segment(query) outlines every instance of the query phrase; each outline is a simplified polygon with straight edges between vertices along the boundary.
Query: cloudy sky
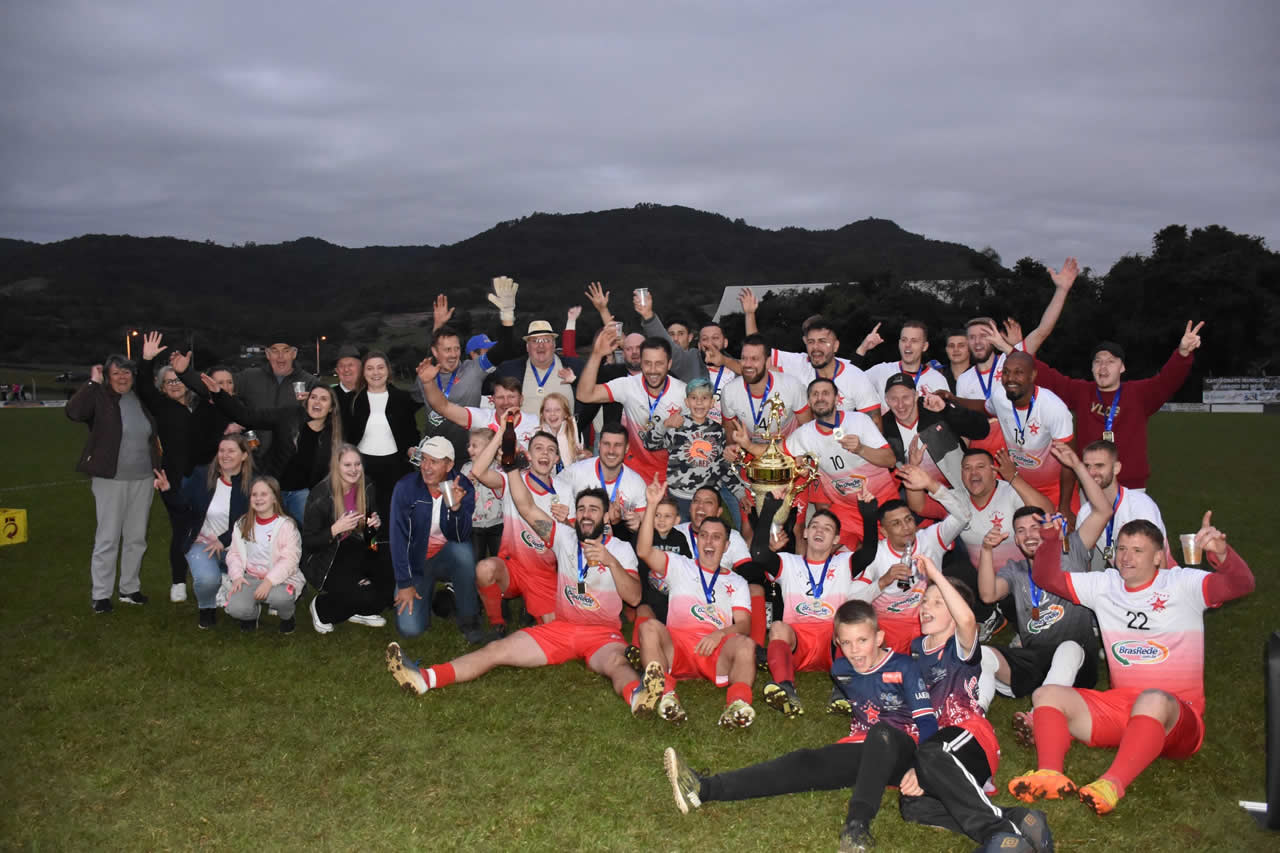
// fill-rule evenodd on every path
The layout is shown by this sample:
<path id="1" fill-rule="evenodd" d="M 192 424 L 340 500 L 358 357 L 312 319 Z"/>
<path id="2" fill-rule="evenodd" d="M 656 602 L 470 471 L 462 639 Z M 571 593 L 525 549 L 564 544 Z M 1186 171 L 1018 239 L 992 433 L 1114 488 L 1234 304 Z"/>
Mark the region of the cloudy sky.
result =
<path id="1" fill-rule="evenodd" d="M 836 227 L 867 216 L 884 217 L 930 237 L 995 248 L 1009 262 L 1026 254 L 1055 263 L 1069 253 L 1102 270 L 1123 253 L 1148 251 L 1152 234 L 1167 223 L 1218 224 L 1280 242 L 1280 3 L 1080 1 L 1042 12 L 1029 3 L 716 2 L 336 3 L 323 0 L 255 2 L 13 0 L 0 15 L 0 236 L 49 241 L 92 232 L 274 242 L 311 234 L 343 245 L 448 243 L 533 211 L 574 212 L 658 202 L 715 211 L 763 227 Z"/>

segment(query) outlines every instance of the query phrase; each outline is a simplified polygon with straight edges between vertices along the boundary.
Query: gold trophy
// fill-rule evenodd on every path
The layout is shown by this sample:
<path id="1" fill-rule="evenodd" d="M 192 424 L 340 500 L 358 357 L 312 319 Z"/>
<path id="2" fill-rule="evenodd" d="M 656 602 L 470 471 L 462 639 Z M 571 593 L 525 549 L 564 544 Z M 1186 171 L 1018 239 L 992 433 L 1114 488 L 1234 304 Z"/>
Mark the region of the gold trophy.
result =
<path id="1" fill-rule="evenodd" d="M 776 395 L 766 403 L 765 434 L 768 444 L 764 452 L 750 461 L 739 466 L 754 497 L 757 514 L 763 509 L 765 496 L 781 487 L 788 487 L 781 506 L 771 521 L 775 529 L 785 523 L 795 497 L 801 493 L 818 475 L 817 461 L 810 453 L 793 458 L 782 452 L 778 444 L 782 440 L 781 427 L 785 405 Z"/>

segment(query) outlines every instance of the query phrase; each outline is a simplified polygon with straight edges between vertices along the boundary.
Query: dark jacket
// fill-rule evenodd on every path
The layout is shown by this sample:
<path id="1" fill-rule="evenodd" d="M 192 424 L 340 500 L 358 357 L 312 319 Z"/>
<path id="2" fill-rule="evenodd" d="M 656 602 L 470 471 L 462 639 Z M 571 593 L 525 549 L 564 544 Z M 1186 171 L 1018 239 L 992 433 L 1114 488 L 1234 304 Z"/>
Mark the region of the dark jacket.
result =
<path id="1" fill-rule="evenodd" d="M 312 488 L 307 498 L 301 533 L 303 555 L 301 563 L 301 569 L 308 582 L 318 591 L 322 590 L 339 548 L 340 540 L 332 535 L 331 530 L 335 517 L 330 481 L 326 478 Z M 369 512 L 373 512 L 376 504 L 373 482 L 365 480 L 365 503 Z M 366 529 L 358 527 L 348 535 L 367 545 L 369 541 Z"/>
<path id="2" fill-rule="evenodd" d="M 162 450 L 162 466 L 171 484 L 180 484 L 185 476 L 190 473 L 194 465 L 191 452 L 194 427 L 192 412 L 184 403 L 174 400 L 155 387 L 155 360 L 141 359 L 134 389 L 148 412 L 153 416 L 156 426 L 156 431 Z"/>
<path id="3" fill-rule="evenodd" d="M 197 402 L 191 413 L 191 430 L 188 450 L 191 467 L 211 464 L 216 456 L 218 446 L 229 424 L 234 422 L 214 406 L 210 393 L 203 383 L 197 371 L 189 369 L 184 373 L 178 375 L 186 387 L 195 394 Z"/>
<path id="4" fill-rule="evenodd" d="M 973 440 L 985 438 L 989 431 L 989 421 L 986 415 L 948 402 L 943 411 L 939 413 L 927 409 L 922 405 L 918 405 L 919 419 L 917 425 L 917 433 L 923 433 L 927 428 L 941 422 L 957 436 Z M 907 447 L 902 438 L 896 419 L 890 411 L 884 416 L 882 433 L 895 454 L 896 459 L 900 462 L 907 463 Z"/>
<path id="5" fill-rule="evenodd" d="M 182 550 L 184 554 L 193 545 L 203 526 L 207 512 L 215 491 L 207 486 L 207 480 L 203 478 L 193 478 L 185 484 L 184 488 L 171 487 L 167 492 L 161 492 L 162 500 L 171 513 L 179 520 L 182 533 Z M 233 529 L 238 520 L 249 510 L 248 498 L 242 487 L 242 476 L 238 474 L 231 478 L 231 486 L 228 529 L 218 538 L 224 547 L 230 547 Z"/>
<path id="6" fill-rule="evenodd" d="M 415 471 L 402 478 L 395 486 L 391 504 L 391 519 L 383 521 L 391 524 L 390 538 L 392 562 L 397 590 L 413 586 L 413 576 L 423 574 L 431 529 L 434 500 L 420 473 Z M 451 511 L 447 505 L 440 508 L 440 529 L 446 541 L 469 542 L 475 501 L 474 487 L 465 476 L 460 480 L 464 493 L 458 512 Z"/>
<path id="7" fill-rule="evenodd" d="M 228 417 L 248 429 L 270 429 L 276 439 L 262 456 L 261 472 L 279 479 L 297 452 L 299 435 L 302 429 L 309 429 L 307 412 L 299 402 L 279 408 L 251 409 L 239 398 L 220 391 L 212 395 L 215 406 Z M 317 436 L 317 449 L 305 486 L 309 488 L 328 475 L 330 463 L 330 428 L 328 424 Z M 282 488 L 290 488 L 282 482 Z"/>
<path id="8" fill-rule="evenodd" d="M 123 428 L 119 402 L 121 397 L 105 384 L 88 382 L 69 399 L 65 408 L 65 414 L 71 420 L 88 424 L 89 434 L 75 469 L 90 476 L 110 479 L 115 477 Z M 159 469 L 161 454 L 155 419 L 144 404 L 142 409 L 152 428 L 151 448 L 152 466 Z"/>
<path id="9" fill-rule="evenodd" d="M 316 377 L 298 367 L 296 361 L 294 369 L 283 381 L 278 381 L 269 364 L 247 368 L 236 375 L 235 381 L 237 396 L 243 400 L 246 406 L 255 409 L 281 408 L 298 401 L 291 385 L 297 381 L 305 382 L 308 390 L 320 384 Z M 267 451 L 275 440 L 275 434 L 268 433 L 260 436 L 262 450 Z"/>
<path id="10" fill-rule="evenodd" d="M 417 445 L 419 437 L 416 418 L 419 406 L 413 399 L 409 392 L 388 384 L 388 398 L 385 414 L 395 440 L 398 454 L 403 455 L 411 447 Z M 370 404 L 367 388 L 354 393 L 351 402 L 350 420 L 343 423 L 346 439 L 349 443 L 358 445 L 363 436 L 370 414 Z"/>

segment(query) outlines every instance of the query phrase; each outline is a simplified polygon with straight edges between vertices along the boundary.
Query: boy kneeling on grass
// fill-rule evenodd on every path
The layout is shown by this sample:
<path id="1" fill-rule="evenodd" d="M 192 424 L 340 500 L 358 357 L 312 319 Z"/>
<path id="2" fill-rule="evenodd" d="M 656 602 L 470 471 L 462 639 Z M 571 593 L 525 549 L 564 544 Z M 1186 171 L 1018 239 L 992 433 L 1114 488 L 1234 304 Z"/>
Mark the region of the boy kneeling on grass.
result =
<path id="1" fill-rule="evenodd" d="M 985 722 L 974 698 L 968 703 L 956 695 L 957 685 L 966 695 L 975 691 L 980 662 L 973 611 L 928 558 L 919 561 L 930 582 L 920 614 L 925 636 L 915 642 L 919 660 L 882 647 L 884 637 L 872 606 L 859 600 L 847 601 L 836 611 L 834 633 L 841 656 L 832 664 L 831 675 L 854 711 L 849 737 L 821 749 L 798 750 L 771 761 L 727 773 L 704 777 L 691 770 L 670 747 L 663 757 L 678 809 L 684 812 L 705 802 L 854 787 L 838 848 L 841 853 L 859 853 L 875 846 L 868 827 L 877 813 L 885 786 L 897 783 L 902 793 L 901 808 L 904 819 L 964 832 L 991 850 L 1046 851 L 1053 847 L 1043 813 L 1020 808 L 1002 810 L 987 801 L 981 780 L 991 778 L 995 736 L 986 723 L 987 735 L 980 740 L 974 734 Z M 963 626 L 963 640 L 956 637 L 957 621 Z"/>

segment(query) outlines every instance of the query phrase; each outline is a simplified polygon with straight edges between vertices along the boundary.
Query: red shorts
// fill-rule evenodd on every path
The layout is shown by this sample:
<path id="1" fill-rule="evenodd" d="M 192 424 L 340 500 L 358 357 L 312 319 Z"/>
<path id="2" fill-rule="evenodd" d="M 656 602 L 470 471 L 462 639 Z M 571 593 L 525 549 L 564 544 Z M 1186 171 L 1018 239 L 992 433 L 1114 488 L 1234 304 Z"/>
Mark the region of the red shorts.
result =
<path id="1" fill-rule="evenodd" d="M 502 597 L 509 599 L 523 597 L 526 611 L 536 619 L 541 620 L 544 615 L 554 613 L 556 596 L 557 573 L 554 565 L 547 567 L 530 566 L 528 561 L 503 550 L 498 555 L 505 565 L 508 573 L 508 586 Z"/>
<path id="2" fill-rule="evenodd" d="M 831 650 L 833 631 L 833 625 L 830 621 L 825 623 L 813 622 L 785 623 L 794 631 L 796 638 L 796 645 L 793 655 L 793 665 L 796 671 L 815 671 L 826 672 L 830 670 L 832 662 Z"/>
<path id="3" fill-rule="evenodd" d="M 558 665 L 574 659 L 580 659 L 586 662 L 600 649 L 613 643 L 624 644 L 623 636 L 617 628 L 601 625 L 585 625 L 559 620 L 555 620 L 521 630 L 534 639 L 546 657 L 548 665 Z"/>
<path id="4" fill-rule="evenodd" d="M 1136 699 L 1145 690 L 1136 688 L 1103 690 L 1076 689 L 1088 707 L 1092 723 L 1091 737 L 1087 745 L 1097 747 L 1118 747 L 1129 720 L 1132 707 Z M 1186 701 L 1179 699 L 1180 714 L 1172 729 L 1166 735 L 1161 757 L 1176 759 L 1186 758 L 1197 753 L 1202 744 L 1205 730 L 1202 714 Z"/>
<path id="5" fill-rule="evenodd" d="M 704 635 L 698 635 L 688 632 L 670 632 L 673 648 L 671 674 L 677 678 L 687 678 L 702 677 L 719 686 L 727 685 L 727 674 L 717 679 L 718 661 L 727 637 L 722 638 L 720 643 L 710 655 L 699 655 L 694 649 Z"/>
<path id="6" fill-rule="evenodd" d="M 889 648 L 898 653 L 907 655 L 911 654 L 911 643 L 916 638 L 922 636 L 922 632 L 918 619 L 911 621 L 881 622 L 880 627 L 884 632 L 884 647 Z"/>

